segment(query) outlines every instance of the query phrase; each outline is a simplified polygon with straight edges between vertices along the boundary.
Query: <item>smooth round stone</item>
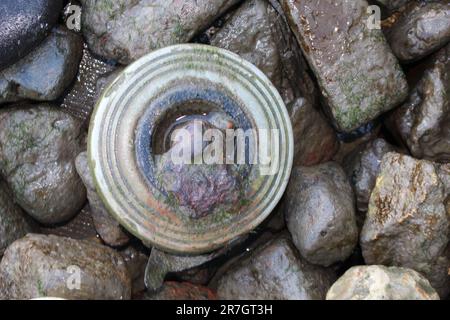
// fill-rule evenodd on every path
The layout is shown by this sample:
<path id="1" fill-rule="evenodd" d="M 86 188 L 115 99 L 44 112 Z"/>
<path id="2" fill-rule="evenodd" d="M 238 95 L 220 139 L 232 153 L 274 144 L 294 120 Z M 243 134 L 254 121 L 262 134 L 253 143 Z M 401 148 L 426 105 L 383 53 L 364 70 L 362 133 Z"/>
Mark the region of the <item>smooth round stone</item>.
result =
<path id="1" fill-rule="evenodd" d="M 62 8 L 62 0 L 2 0 L 0 4 L 0 69 L 10 65 L 26 55 L 44 39 L 57 21 Z"/>

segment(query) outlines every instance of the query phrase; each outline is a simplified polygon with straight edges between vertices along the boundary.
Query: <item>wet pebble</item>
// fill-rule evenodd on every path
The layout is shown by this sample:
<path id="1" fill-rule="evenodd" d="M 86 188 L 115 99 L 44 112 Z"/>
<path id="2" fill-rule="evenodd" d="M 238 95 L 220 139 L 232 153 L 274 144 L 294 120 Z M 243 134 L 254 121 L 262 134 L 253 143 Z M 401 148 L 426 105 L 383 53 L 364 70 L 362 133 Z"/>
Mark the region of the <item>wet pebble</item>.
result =
<path id="1" fill-rule="evenodd" d="M 82 240 L 76 240 L 62 237 L 30 234 L 8 247 L 0 264 L 0 298 L 5 299 L 28 299 L 44 297 L 55 297 L 69 299 L 129 299 L 131 291 L 131 281 L 128 274 L 125 263 L 119 253 L 105 246 Z"/>
<path id="2" fill-rule="evenodd" d="M 53 224 L 67 221 L 80 211 L 86 200 L 86 191 L 75 169 L 74 159 L 82 150 L 82 142 L 86 133 L 80 121 L 61 110 L 46 104 L 39 105 L 22 105 L 0 110 L 0 172 L 12 190 L 16 202 L 29 214 L 38 221 L 44 224 Z"/>
<path id="3" fill-rule="evenodd" d="M 357 243 L 358 237 L 354 204 L 354 195 L 350 184 L 342 168 L 337 163 L 329 162 L 324 164 L 308 167 L 295 167 L 292 172 L 286 195 L 285 212 L 288 229 L 292 236 L 295 245 L 303 257 L 311 263 L 326 266 L 342 261 L 349 257 Z"/>

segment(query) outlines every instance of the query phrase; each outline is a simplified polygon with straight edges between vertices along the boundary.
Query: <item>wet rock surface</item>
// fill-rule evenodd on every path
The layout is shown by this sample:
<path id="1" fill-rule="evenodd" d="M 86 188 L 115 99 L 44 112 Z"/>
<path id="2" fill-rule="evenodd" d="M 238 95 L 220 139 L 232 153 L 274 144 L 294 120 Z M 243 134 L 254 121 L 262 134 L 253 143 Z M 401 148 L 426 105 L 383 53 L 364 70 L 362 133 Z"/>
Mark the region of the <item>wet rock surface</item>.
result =
<path id="1" fill-rule="evenodd" d="M 24 299 L 51 296 L 73 299 L 186 299 L 190 300 L 231 299 L 427 299 L 446 299 L 450 290 L 450 199 L 449 52 L 448 0 L 320 0 L 223 0 L 129 1 L 97 0 L 63 1 L 48 0 L 16 1 L 2 0 L 0 10 L 0 42 L 0 258 L 0 299 Z M 95 188 L 86 157 L 86 135 L 92 110 L 105 89 L 129 63 L 158 48 L 185 42 L 203 43 L 230 50 L 257 66 L 269 78 L 285 102 L 294 133 L 294 167 L 286 194 L 265 221 L 254 230 L 218 250 L 197 256 L 164 252 L 129 235 L 107 211 Z M 239 208 L 254 199 L 241 199 L 247 169 L 228 166 L 199 166 L 192 168 L 170 166 L 170 151 L 175 145 L 163 149 L 154 160 L 162 189 L 171 195 L 163 203 L 181 206 L 179 218 L 198 221 L 215 210 L 230 210 L 239 215 Z M 229 129 L 236 125 L 221 112 L 199 114 L 206 128 Z M 368 4 L 381 5 L 383 30 L 368 29 Z M 74 5 L 81 5 L 82 21 L 77 25 Z M 406 101 L 407 90 L 403 69 L 411 89 Z M 20 14 L 30 14 L 18 22 Z"/>
<path id="2" fill-rule="evenodd" d="M 292 235 L 293 241 L 302 256 L 311 263 L 326 266 L 344 260 L 349 257 L 357 243 L 358 236 L 352 188 L 342 168 L 337 163 L 329 162 L 321 165 L 309 167 L 295 167 L 292 172 L 286 195 L 285 212 L 288 229 Z"/>
<path id="3" fill-rule="evenodd" d="M 313 71 L 316 76 L 324 98 L 330 110 L 336 126 L 339 130 L 348 132 L 375 118 L 382 113 L 396 106 L 406 98 L 408 89 L 405 77 L 397 61 L 391 51 L 381 31 L 377 29 L 368 29 L 366 22 L 370 15 L 366 11 L 368 3 L 364 0 L 350 1 L 342 1 L 330 0 L 325 1 L 305 0 L 301 1 L 281 0 L 282 4 L 292 28 Z"/>
<path id="4" fill-rule="evenodd" d="M 94 180 L 89 168 L 87 156 L 87 152 L 82 152 L 76 157 L 75 164 L 77 172 L 81 178 L 87 190 L 87 196 L 92 215 L 94 225 L 98 233 L 104 242 L 112 246 L 123 246 L 129 241 L 130 237 L 121 226 L 109 213 L 96 191 Z"/>
<path id="5" fill-rule="evenodd" d="M 46 38 L 42 44 L 25 57 L 12 66 L 7 68 L 0 72 L 0 103 L 13 102 L 27 99 L 41 101 L 50 101 L 58 98 L 75 78 L 82 53 L 82 37 L 62 27 L 54 29 L 49 37 Z"/>
<path id="6" fill-rule="evenodd" d="M 386 30 L 387 39 L 394 53 L 399 60 L 403 62 L 412 62 L 420 59 L 435 51 L 450 41 L 450 1 L 431 2 L 424 4 L 417 3 L 403 13 L 401 17 L 391 27 Z"/>
<path id="7" fill-rule="evenodd" d="M 264 245 L 245 257 L 241 257 L 218 281 L 218 287 L 217 292 L 219 299 L 282 299 L 305 300 L 318 300 L 323 299 L 334 278 L 333 272 L 324 268 L 312 265 L 300 258 L 295 248 L 288 238 L 282 237 L 269 242 Z"/>
<path id="8" fill-rule="evenodd" d="M 350 269 L 340 278 L 336 281 L 327 293 L 327 300 L 439 300 L 439 296 L 431 286 L 427 279 L 414 270 L 405 268 L 371 265 L 373 266 L 357 266 Z"/>
<path id="9" fill-rule="evenodd" d="M 35 105 L 31 106 L 15 106 L 11 108 L 0 110 L 0 172 L 12 190 L 15 200 L 27 213 L 40 222 L 46 224 L 65 222 L 76 214 L 83 206 L 86 199 L 86 191 L 76 171 L 74 162 L 76 155 L 82 151 L 82 140 L 85 133 L 79 120 L 56 108 L 49 105 Z"/>
<path id="10" fill-rule="evenodd" d="M 27 219 L 24 213 L 18 205 L 13 202 L 11 197 L 4 182 L 0 181 L 0 257 L 2 256 L 4 251 L 10 244 L 33 230 L 32 226 Z"/>
<path id="11" fill-rule="evenodd" d="M 283 75 L 282 64 L 279 45 L 281 41 L 276 32 L 277 28 L 277 16 L 275 11 L 271 6 L 268 1 L 260 0 L 252 0 L 246 2 L 235 11 L 233 15 L 217 33 L 211 39 L 211 45 L 229 50 L 238 54 L 258 67 L 275 84 L 280 87 Z"/>
<path id="12" fill-rule="evenodd" d="M 185 256 L 166 253 L 153 247 L 146 267 L 145 276 L 145 283 L 148 290 L 153 292 L 159 289 L 162 285 L 167 274 L 173 272 L 178 272 L 194 268 L 202 265 L 212 260 L 220 255 L 220 251 L 209 254 L 194 256 Z"/>
<path id="13" fill-rule="evenodd" d="M 380 164 L 382 159 L 385 154 L 394 150 L 393 146 L 386 142 L 384 139 L 378 138 L 367 143 L 358 148 L 344 159 L 344 169 L 353 186 L 355 192 L 357 209 L 362 212 L 366 212 L 371 193 L 374 187 L 379 171 Z"/>
<path id="14" fill-rule="evenodd" d="M 7 250 L 0 264 L 0 297 L 4 299 L 29 299 L 49 296 L 70 299 L 129 299 L 131 291 L 131 282 L 126 269 L 125 263 L 120 255 L 111 248 L 85 241 L 53 236 L 30 234 L 25 237 L 13 243 Z"/>
<path id="15" fill-rule="evenodd" d="M 423 160 L 416 160 L 408 156 L 395 153 L 387 153 L 383 158 L 375 187 L 371 195 L 366 219 L 361 234 L 360 241 L 364 258 L 367 264 L 378 264 L 411 268 L 425 275 L 436 290 L 444 297 L 449 293 L 448 257 L 445 252 L 448 242 L 448 233 L 449 223 L 444 204 L 445 198 L 445 187 L 440 178 L 438 170 L 433 163 Z"/>
<path id="16" fill-rule="evenodd" d="M 421 79 L 410 95 L 407 101 L 390 116 L 391 130 L 393 130 L 408 147 L 414 157 L 427 159 L 438 162 L 450 162 L 450 94 L 450 45 L 448 45 L 439 51 L 430 59 Z"/>
<path id="17" fill-rule="evenodd" d="M 315 108 L 303 98 L 299 98 L 287 106 L 293 126 L 294 140 L 294 165 L 303 166 L 309 166 L 330 161 L 339 149 L 339 144 L 335 133 L 320 111 Z"/>
<path id="18" fill-rule="evenodd" d="M 104 58 L 116 60 L 124 64 L 128 64 L 153 50 L 166 46 L 190 41 L 196 34 L 205 29 L 217 18 L 228 9 L 239 2 L 236 0 L 221 0 L 217 1 L 199 0 L 167 1 L 156 1 L 139 0 L 127 1 L 103 0 L 99 1 L 91 0 L 81 0 L 83 8 L 82 29 L 91 50 Z"/>
<path id="19" fill-rule="evenodd" d="M 60 11 L 62 10 L 62 0 L 3 0 L 0 6 L 0 44 L 0 70 L 10 65 L 26 55 L 44 39 L 58 19 Z"/>

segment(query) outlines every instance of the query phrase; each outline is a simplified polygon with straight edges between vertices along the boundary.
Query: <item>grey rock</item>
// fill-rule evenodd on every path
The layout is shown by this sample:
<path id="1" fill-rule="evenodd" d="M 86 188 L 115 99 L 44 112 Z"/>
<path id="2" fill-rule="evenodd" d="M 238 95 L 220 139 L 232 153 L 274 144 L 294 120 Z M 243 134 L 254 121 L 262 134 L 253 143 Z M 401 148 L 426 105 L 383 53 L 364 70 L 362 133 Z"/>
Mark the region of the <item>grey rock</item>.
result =
<path id="1" fill-rule="evenodd" d="M 450 44 L 436 53 L 427 64 L 429 64 L 417 85 L 411 93 L 408 100 L 389 117 L 391 130 L 406 144 L 413 156 L 420 159 L 424 158 L 432 161 L 445 163 L 450 161 Z"/>
<path id="2" fill-rule="evenodd" d="M 57 27 L 52 32 L 50 36 L 46 38 L 42 44 L 25 57 L 13 65 L 0 72 L 0 103 L 12 102 L 27 99 L 41 101 L 51 101 L 57 99 L 71 83 L 77 74 L 78 66 L 82 55 L 83 41 L 81 36 L 68 30 L 63 27 Z"/>
<path id="3" fill-rule="evenodd" d="M 422 273 L 442 297 L 446 296 L 450 288 L 448 270 L 449 262 L 445 252 L 448 242 L 449 222 L 444 205 L 445 197 L 445 187 L 440 178 L 437 167 L 431 162 L 424 160 L 417 160 L 407 156 L 395 153 L 387 153 L 382 160 L 378 177 L 370 198 L 366 220 L 361 232 L 360 241 L 365 262 L 369 264 L 378 264 L 410 268 Z"/>
<path id="4" fill-rule="evenodd" d="M 450 1 L 445 0 L 441 2 L 433 2 L 422 5 L 418 3 L 414 6 L 404 12 L 400 18 L 389 28 L 385 32 L 388 41 L 394 53 L 401 62 L 412 62 L 420 59 L 426 56 L 440 48 L 450 41 Z"/>
<path id="5" fill-rule="evenodd" d="M 43 297 L 56 297 L 68 299 L 130 299 L 131 283 L 125 263 L 119 253 L 105 246 L 86 241 L 54 236 L 30 234 L 25 237 L 13 243 L 6 251 L 0 266 L 0 298 L 5 299 L 29 299 Z"/>
<path id="6" fill-rule="evenodd" d="M 129 235 L 125 232 L 117 220 L 112 217 L 104 205 L 96 190 L 93 177 L 91 174 L 87 157 L 87 152 L 82 152 L 77 157 L 75 161 L 76 169 L 82 180 L 87 190 L 87 196 L 89 203 L 95 228 L 102 239 L 107 244 L 113 246 L 122 246 L 128 243 L 130 239 Z"/>
<path id="7" fill-rule="evenodd" d="M 81 122 L 63 111 L 45 104 L 31 106 L 17 106 L 0 110 L 0 172 L 12 190 L 16 201 L 27 213 L 40 222 L 46 224 L 60 223 L 68 220 L 81 210 L 86 200 L 86 191 L 75 169 L 74 161 L 76 156 L 82 151 L 82 142 L 85 132 Z"/>
<path id="8" fill-rule="evenodd" d="M 389 267 L 374 265 L 369 266 L 356 266 L 351 268 L 340 278 L 336 281 L 327 293 L 327 300 L 439 300 L 439 296 L 431 286 L 428 280 L 417 272 L 411 269 L 395 267 Z"/>
<path id="9" fill-rule="evenodd" d="M 113 0 L 82 0 L 83 9 L 82 18 L 82 30 L 91 50 L 104 58 L 116 60 L 124 64 L 128 64 L 153 50 L 173 44 L 189 42 L 196 34 L 205 29 L 217 18 L 228 9 L 240 0 L 220 0 L 216 1 L 202 0 L 160 1 L 146 0 L 119 1 Z"/>
<path id="10" fill-rule="evenodd" d="M 237 262 L 232 265 L 228 271 L 224 273 L 218 281 L 218 285 L 217 294 L 219 299 L 253 299 L 280 300 L 284 299 L 301 300 L 319 300 L 324 299 L 327 291 L 331 285 L 334 279 L 334 273 L 330 270 L 317 266 L 312 265 L 300 258 L 295 248 L 289 239 L 283 236 L 267 243 L 248 255 L 240 258 Z"/>
<path id="11" fill-rule="evenodd" d="M 12 64 L 27 54 L 44 39 L 57 21 L 63 5 L 61 0 L 2 0 L 0 7 L 0 70 Z"/>
<path id="12" fill-rule="evenodd" d="M 212 36 L 211 41 L 212 45 L 229 50 L 238 54 L 255 65 L 265 73 L 279 91 L 287 105 L 294 131 L 295 144 L 294 149 L 294 160 L 297 165 L 311 165 L 330 160 L 337 150 L 338 145 L 335 133 L 320 112 L 315 108 L 317 103 L 316 89 L 310 77 L 306 71 L 307 67 L 294 36 L 290 30 L 282 11 L 278 12 L 274 1 L 252 0 L 245 3 L 236 10 L 231 18 L 227 20 L 224 26 Z"/>
<path id="13" fill-rule="evenodd" d="M 350 256 L 358 241 L 358 232 L 356 221 L 353 190 L 342 168 L 337 163 L 329 162 L 324 164 L 308 167 L 294 167 L 286 193 L 285 211 L 288 230 L 291 234 L 295 245 L 302 256 L 311 263 L 326 266 L 344 260 Z"/>
<path id="14" fill-rule="evenodd" d="M 363 145 L 349 155 L 345 157 L 343 167 L 353 186 L 355 192 L 357 209 L 362 212 L 366 212 L 371 193 L 374 187 L 379 171 L 379 166 L 384 155 L 389 152 L 394 151 L 394 147 L 381 138 L 378 138 Z"/>
<path id="15" fill-rule="evenodd" d="M 4 182 L 0 181 L 0 257 L 2 256 L 5 250 L 10 244 L 33 230 L 24 213 L 18 205 L 13 202 L 12 197 L 9 193 Z"/>
<path id="16" fill-rule="evenodd" d="M 370 14 L 366 11 L 368 4 L 365 0 L 328 0 L 324 1 L 308 0 L 295 1 L 291 0 L 281 0 L 282 4 L 292 28 L 313 72 L 316 76 L 325 101 L 337 129 L 348 132 L 357 128 L 398 105 L 407 97 L 408 87 L 404 74 L 385 39 L 381 30 L 368 28 L 366 24 Z"/>

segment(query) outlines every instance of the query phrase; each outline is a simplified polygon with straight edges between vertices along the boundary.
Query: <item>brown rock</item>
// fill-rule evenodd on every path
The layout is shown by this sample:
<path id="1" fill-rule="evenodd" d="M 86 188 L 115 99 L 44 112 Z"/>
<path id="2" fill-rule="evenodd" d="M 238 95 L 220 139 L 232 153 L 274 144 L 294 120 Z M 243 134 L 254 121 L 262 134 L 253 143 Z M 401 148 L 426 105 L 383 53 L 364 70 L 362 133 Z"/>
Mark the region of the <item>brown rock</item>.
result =
<path id="1" fill-rule="evenodd" d="M 450 278 L 447 273 L 449 262 L 445 252 L 448 242 L 448 232 L 449 224 L 444 205 L 445 197 L 445 188 L 438 174 L 437 168 L 433 163 L 423 160 L 416 160 L 408 156 L 394 153 L 387 153 L 383 158 L 375 187 L 371 195 L 366 220 L 362 229 L 360 241 L 364 258 L 367 264 L 378 264 L 411 268 L 425 275 L 433 286 L 442 297 L 446 296 L 450 288 L 449 283 Z"/>

